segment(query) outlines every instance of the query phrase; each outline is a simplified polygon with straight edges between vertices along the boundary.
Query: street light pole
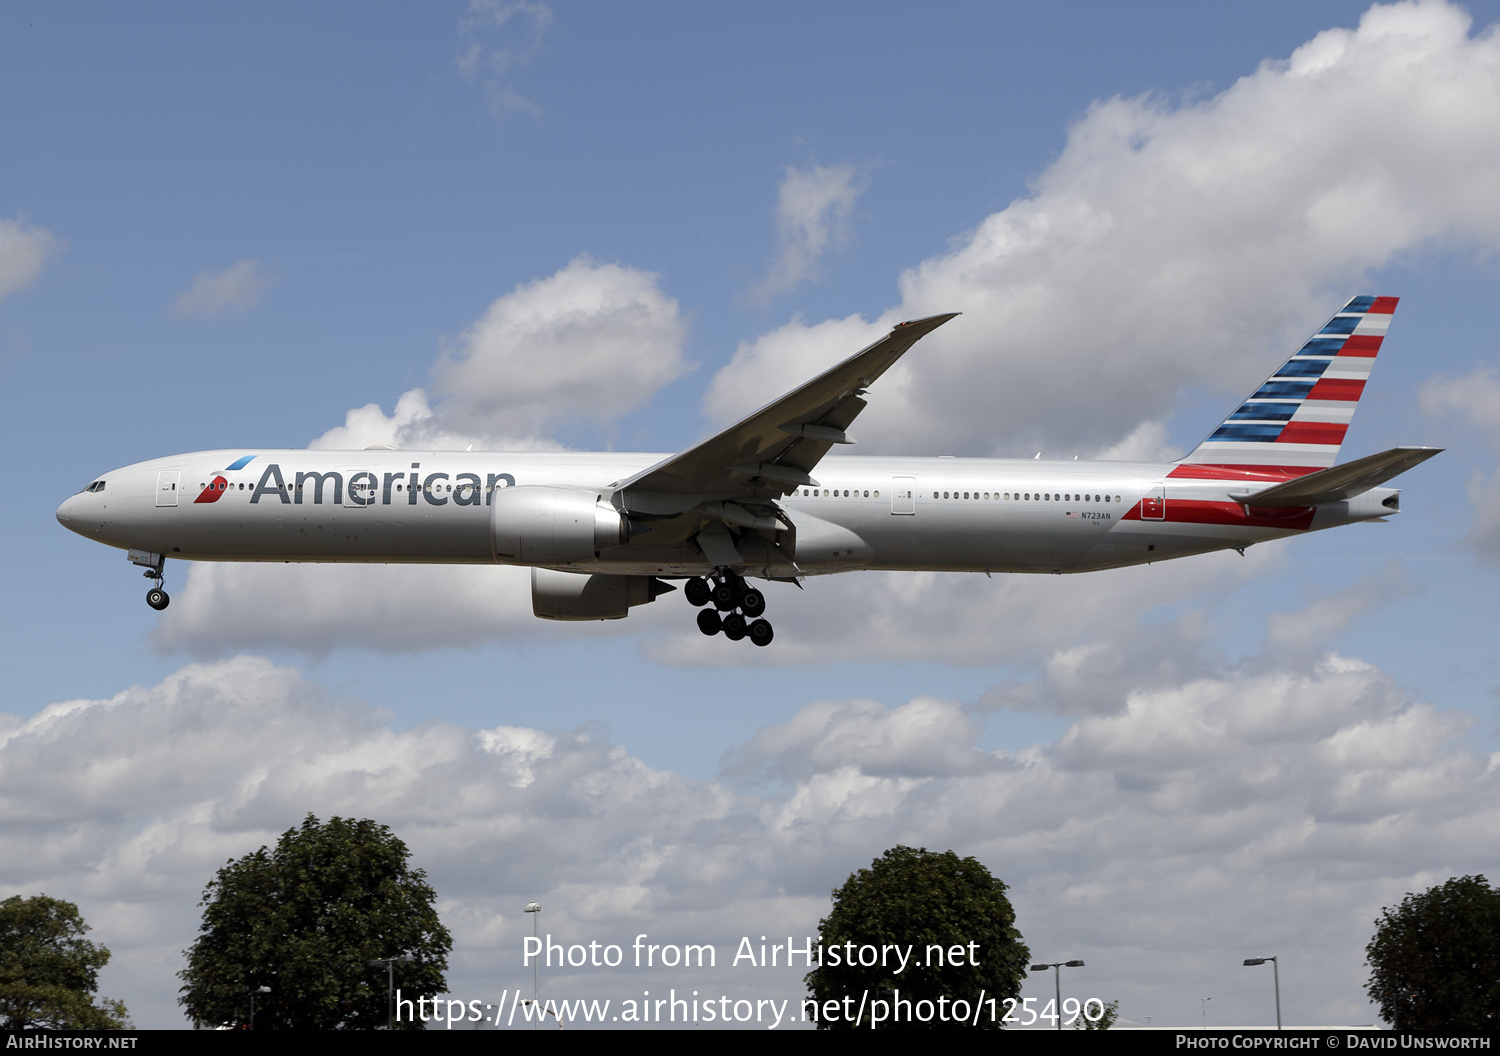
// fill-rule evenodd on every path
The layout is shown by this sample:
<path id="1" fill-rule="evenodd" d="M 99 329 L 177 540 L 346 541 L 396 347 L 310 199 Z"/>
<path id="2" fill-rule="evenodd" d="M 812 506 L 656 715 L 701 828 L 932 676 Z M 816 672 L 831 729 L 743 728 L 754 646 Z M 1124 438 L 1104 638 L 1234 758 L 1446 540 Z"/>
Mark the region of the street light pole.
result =
<path id="1" fill-rule="evenodd" d="M 261 986 L 250 990 L 250 1010 L 249 1029 L 253 1031 L 256 1011 L 256 998 L 258 994 L 268 994 L 272 992 L 270 987 L 266 986 Z"/>
<path id="2" fill-rule="evenodd" d="M 416 959 L 410 954 L 404 954 L 400 956 L 391 958 L 373 959 L 367 962 L 370 967 L 386 966 L 388 970 L 388 1015 L 387 1030 L 393 1030 L 394 1008 L 394 963 L 410 964 Z"/>
<path id="3" fill-rule="evenodd" d="M 533 915 L 534 937 L 539 939 L 539 915 L 542 908 L 539 903 L 532 901 L 525 906 L 524 912 Z M 539 1005 L 539 960 L 533 957 L 534 979 L 534 991 L 532 1004 L 534 1015 Z M 539 1029 L 540 1015 L 535 1015 L 533 1022 L 534 1031 Z"/>
<path id="4" fill-rule="evenodd" d="M 1279 964 L 1276 956 L 1260 958 L 1250 958 L 1243 961 L 1244 966 L 1256 966 L 1270 961 L 1273 965 L 1273 982 L 1275 990 L 1275 995 L 1277 1022 L 1277 1030 L 1283 1029 L 1279 997 Z"/>
<path id="5" fill-rule="evenodd" d="M 1064 966 L 1071 967 L 1085 967 L 1085 962 L 1078 960 L 1070 960 L 1070 961 L 1031 965 L 1029 970 L 1034 972 L 1053 968 L 1055 976 L 1055 1007 L 1057 1015 L 1057 1029 L 1062 1030 L 1062 1009 L 1060 993 L 1060 968 Z M 1080 1011 L 1080 1015 L 1084 1014 Z"/>

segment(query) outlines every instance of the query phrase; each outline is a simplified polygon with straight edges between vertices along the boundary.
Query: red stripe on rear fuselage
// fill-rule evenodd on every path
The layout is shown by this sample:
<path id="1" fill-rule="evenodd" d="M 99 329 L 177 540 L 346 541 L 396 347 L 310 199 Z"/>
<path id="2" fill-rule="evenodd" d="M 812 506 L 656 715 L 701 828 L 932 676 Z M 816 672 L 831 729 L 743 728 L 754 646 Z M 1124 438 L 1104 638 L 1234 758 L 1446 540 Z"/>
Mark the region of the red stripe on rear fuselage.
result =
<path id="1" fill-rule="evenodd" d="M 1303 531 L 1309 528 L 1316 511 L 1314 507 L 1297 506 L 1283 507 L 1246 507 L 1231 501 L 1186 500 L 1167 498 L 1165 505 L 1165 517 L 1145 519 L 1141 516 L 1142 504 L 1138 503 L 1121 517 L 1121 521 L 1132 520 L 1153 523 L 1182 523 L 1224 525 L 1240 527 L 1259 527 Z"/>

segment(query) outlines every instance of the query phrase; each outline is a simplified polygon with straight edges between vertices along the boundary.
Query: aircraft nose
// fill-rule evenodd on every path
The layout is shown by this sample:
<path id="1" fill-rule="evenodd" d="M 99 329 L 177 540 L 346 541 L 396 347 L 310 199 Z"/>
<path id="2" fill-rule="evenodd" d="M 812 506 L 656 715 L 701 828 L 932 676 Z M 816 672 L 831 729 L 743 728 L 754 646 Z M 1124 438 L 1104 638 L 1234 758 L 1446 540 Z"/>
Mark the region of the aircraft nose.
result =
<path id="1" fill-rule="evenodd" d="M 67 528 L 71 529 L 71 509 L 75 503 L 77 496 L 71 496 L 60 505 L 56 512 L 56 517 L 60 524 Z"/>

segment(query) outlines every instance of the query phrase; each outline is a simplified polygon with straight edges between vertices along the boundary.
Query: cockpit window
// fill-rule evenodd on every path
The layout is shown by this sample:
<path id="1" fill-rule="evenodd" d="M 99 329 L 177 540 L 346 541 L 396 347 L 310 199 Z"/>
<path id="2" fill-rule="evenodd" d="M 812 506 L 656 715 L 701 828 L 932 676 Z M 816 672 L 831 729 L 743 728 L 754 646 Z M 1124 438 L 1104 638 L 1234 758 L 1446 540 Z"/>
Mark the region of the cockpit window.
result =
<path id="1" fill-rule="evenodd" d="M 105 488 L 106 480 L 99 480 L 91 483 L 83 489 L 81 493 L 93 493 L 102 492 Z"/>

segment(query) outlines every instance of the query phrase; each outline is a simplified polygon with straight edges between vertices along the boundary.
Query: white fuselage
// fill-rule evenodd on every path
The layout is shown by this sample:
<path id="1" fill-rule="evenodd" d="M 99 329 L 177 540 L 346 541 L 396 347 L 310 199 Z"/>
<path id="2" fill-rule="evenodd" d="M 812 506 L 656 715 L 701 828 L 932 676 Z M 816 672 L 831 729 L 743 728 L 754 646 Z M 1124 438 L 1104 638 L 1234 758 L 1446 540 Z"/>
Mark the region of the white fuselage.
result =
<path id="1" fill-rule="evenodd" d="M 746 551 L 746 573 L 779 576 L 865 569 L 1067 573 L 1128 565 L 1230 548 L 1395 513 L 1395 489 L 1376 488 L 1347 502 L 1280 509 L 1247 509 L 1230 496 L 1264 486 L 1264 480 L 1172 478 L 1173 463 L 829 456 L 816 467 L 817 488 L 801 487 L 778 502 L 794 532 L 781 546 Z M 496 561 L 489 510 L 496 488 L 537 484 L 597 490 L 607 500 L 615 483 L 661 461 L 660 454 L 548 452 L 432 452 L 275 450 L 202 452 L 148 461 L 113 471 L 60 506 L 57 517 L 69 529 L 107 545 L 188 560 L 428 563 L 490 563 Z M 576 571 L 662 576 L 701 575 L 711 569 L 698 547 L 688 540 L 655 540 L 648 531 L 587 561 L 558 566 Z"/>

